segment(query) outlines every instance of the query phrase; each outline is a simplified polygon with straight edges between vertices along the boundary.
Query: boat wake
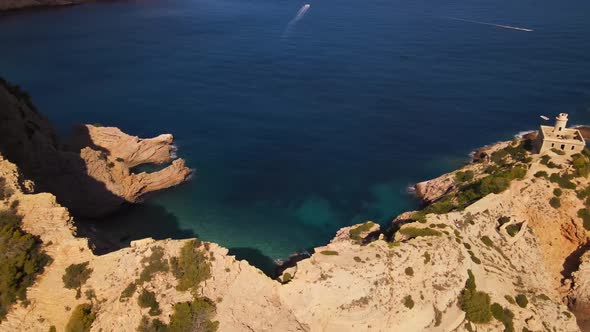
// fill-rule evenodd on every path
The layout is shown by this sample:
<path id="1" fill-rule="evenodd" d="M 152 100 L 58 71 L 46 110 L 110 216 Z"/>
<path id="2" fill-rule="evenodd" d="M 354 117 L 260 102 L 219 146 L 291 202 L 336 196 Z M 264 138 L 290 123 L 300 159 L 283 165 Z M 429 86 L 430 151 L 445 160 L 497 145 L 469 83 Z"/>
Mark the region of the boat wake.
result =
<path id="1" fill-rule="evenodd" d="M 493 26 L 505 29 L 517 30 L 518 31 L 531 32 L 535 31 L 533 29 L 518 27 L 506 25 L 497 24 L 479 21 L 463 19 L 454 17 L 445 17 L 448 19 L 478 24 L 485 25 Z"/>
<path id="2" fill-rule="evenodd" d="M 310 8 L 310 4 L 304 4 L 299 10 L 295 16 L 287 25 L 287 26 L 284 31 L 282 37 L 284 37 L 288 36 L 290 32 L 297 22 L 303 18 Z"/>

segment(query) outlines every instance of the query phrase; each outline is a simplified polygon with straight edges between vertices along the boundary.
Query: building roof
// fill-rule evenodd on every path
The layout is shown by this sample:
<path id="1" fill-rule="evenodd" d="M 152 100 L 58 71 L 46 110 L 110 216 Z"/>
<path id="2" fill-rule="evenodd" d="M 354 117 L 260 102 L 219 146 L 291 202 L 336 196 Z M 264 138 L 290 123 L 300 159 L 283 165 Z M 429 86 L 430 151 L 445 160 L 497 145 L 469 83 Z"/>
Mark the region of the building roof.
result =
<path id="1" fill-rule="evenodd" d="M 560 132 L 555 132 L 555 128 L 551 126 L 545 126 L 541 125 L 540 130 L 542 133 L 544 139 L 549 140 L 572 144 L 586 144 L 579 130 L 572 128 L 563 128 Z"/>

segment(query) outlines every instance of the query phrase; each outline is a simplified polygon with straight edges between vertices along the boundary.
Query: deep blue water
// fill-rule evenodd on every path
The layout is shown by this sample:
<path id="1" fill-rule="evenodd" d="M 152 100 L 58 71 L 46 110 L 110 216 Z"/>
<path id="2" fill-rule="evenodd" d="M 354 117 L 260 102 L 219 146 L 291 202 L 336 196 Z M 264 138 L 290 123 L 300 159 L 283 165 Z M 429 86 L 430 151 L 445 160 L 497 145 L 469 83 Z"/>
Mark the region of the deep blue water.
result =
<path id="1" fill-rule="evenodd" d="M 102 227 L 120 235 L 134 228 L 137 236 L 174 237 L 196 236 L 219 243 L 263 266 L 268 259 L 283 258 L 296 251 L 325 243 L 339 227 L 371 219 L 386 224 L 398 213 L 418 205 L 406 191 L 407 186 L 461 165 L 474 147 L 512 137 L 516 132 L 537 127 L 540 114 L 569 113 L 573 123 L 590 123 L 590 2 L 582 0 L 563 2 L 544 0 L 364 0 L 310 0 L 311 8 L 301 20 L 287 27 L 304 2 L 291 0 L 151 0 L 130 2 L 109 2 L 0 16 L 0 74 L 30 90 L 37 105 L 65 134 L 74 122 L 112 124 L 139 136 L 174 133 L 180 154 L 197 173 L 191 183 L 157 195 L 143 205 L 127 211 Z M 455 20 L 449 17 L 530 28 L 532 33 Z"/>

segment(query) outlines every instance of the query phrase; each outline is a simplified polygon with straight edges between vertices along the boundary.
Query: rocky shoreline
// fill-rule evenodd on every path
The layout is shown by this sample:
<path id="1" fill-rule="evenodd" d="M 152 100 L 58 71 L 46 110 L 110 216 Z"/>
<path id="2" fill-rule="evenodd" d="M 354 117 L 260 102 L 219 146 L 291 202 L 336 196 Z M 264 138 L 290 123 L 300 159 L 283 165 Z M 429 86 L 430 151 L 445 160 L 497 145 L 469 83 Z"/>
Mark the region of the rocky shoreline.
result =
<path id="1" fill-rule="evenodd" d="M 44 176 L 59 174 L 63 168 L 48 166 L 73 164 L 80 166 L 122 203 L 135 201 L 151 190 L 186 181 L 185 165 L 173 166 L 156 181 L 147 174 L 137 178 L 128 169 L 142 162 L 170 162 L 172 137 L 167 135 L 145 140 L 130 136 L 113 127 L 81 126 L 84 140 L 76 139 L 77 144 L 62 145 L 48 124 L 24 95 L 9 85 L 0 87 L 0 124 L 10 123 L 0 129 L 0 171 L 5 193 L 0 205 L 22 217 L 20 228 L 40 240 L 43 250 L 52 260 L 27 290 L 26 299 L 17 299 L 0 323 L 0 331 L 29 330 L 33 331 L 68 330 L 79 307 L 88 308 L 89 331 L 151 331 L 156 325 L 165 330 L 178 322 L 178 310 L 199 302 L 200 311 L 191 313 L 200 322 L 207 322 L 208 331 L 588 331 L 590 311 L 590 272 L 587 252 L 590 236 L 580 212 L 586 208 L 590 185 L 587 176 L 569 176 L 579 170 L 566 156 L 551 152 L 543 157 L 526 151 L 526 138 L 498 143 L 479 151 L 476 160 L 460 169 L 423 183 L 417 191 L 427 203 L 422 211 L 408 211 L 394 220 L 390 228 L 382 231 L 376 223 L 368 222 L 340 229 L 330 243 L 314 249 L 309 257 L 295 260 L 274 280 L 246 262 L 237 260 L 221 245 L 193 240 L 134 240 L 129 247 L 99 256 L 90 251 L 88 240 L 77 236 L 76 223 L 70 212 L 81 207 L 64 207 L 60 202 L 70 202 L 67 191 L 43 192 Z M 76 289 L 66 286 L 66 276 L 73 266 L 85 266 L 87 276 Z M 190 269 L 199 272 L 195 282 L 188 287 L 183 265 L 201 262 Z M 67 189 L 81 197 L 87 191 L 85 182 L 73 182 Z"/>
<path id="2" fill-rule="evenodd" d="M 114 212 L 127 204 L 140 201 L 146 194 L 175 186 L 188 180 L 192 172 L 185 164 L 183 159 L 174 158 L 175 149 L 172 134 L 166 134 L 153 138 L 143 139 L 125 134 L 117 128 L 92 125 L 81 125 L 76 128 L 74 138 L 66 141 L 62 141 L 49 121 L 36 111 L 28 95 L 5 81 L 0 79 L 0 105 L 3 105 L 0 127 L 0 150 L 5 157 L 18 164 L 20 170 L 27 179 L 34 181 L 34 185 L 26 189 L 30 192 L 50 192 L 57 196 L 60 203 L 67 207 L 76 217 L 97 218 Z M 149 173 L 143 172 L 136 174 L 131 171 L 134 167 L 144 164 L 169 165 L 158 171 Z"/>

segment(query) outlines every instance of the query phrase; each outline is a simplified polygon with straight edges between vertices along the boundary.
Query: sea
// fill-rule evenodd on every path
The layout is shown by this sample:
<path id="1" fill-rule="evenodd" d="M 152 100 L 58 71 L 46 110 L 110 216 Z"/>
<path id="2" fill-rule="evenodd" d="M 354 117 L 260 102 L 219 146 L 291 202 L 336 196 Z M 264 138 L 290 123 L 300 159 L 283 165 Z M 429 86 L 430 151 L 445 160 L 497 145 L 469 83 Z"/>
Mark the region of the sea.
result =
<path id="1" fill-rule="evenodd" d="M 590 124 L 590 2 L 586 0 L 555 1 L 543 0 L 183 0 L 100 1 L 78 6 L 12 12 L 0 14 L 0 75 L 29 91 L 39 110 L 49 117 L 64 137 L 77 122 L 114 126 L 143 138 L 172 132 L 178 153 L 195 172 L 190 182 L 149 196 L 143 202 L 104 219 L 92 221 L 92 228 L 122 245 L 139 238 L 199 238 L 228 248 L 231 253 L 270 273 L 278 261 L 327 243 L 339 228 L 371 220 L 386 228 L 397 214 L 421 206 L 408 189 L 417 182 L 432 178 L 469 162 L 469 153 L 482 145 L 512 138 L 518 132 L 536 129 L 543 121 L 539 115 L 552 117 L 560 112 L 570 113 L 570 124 Z"/>

